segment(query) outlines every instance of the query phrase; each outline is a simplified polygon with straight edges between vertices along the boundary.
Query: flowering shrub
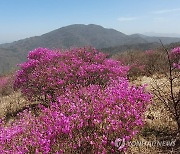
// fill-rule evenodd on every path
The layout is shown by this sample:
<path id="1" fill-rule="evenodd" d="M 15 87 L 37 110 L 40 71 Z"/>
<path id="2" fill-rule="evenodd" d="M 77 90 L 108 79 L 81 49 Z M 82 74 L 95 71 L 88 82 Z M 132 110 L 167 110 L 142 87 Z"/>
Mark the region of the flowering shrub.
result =
<path id="1" fill-rule="evenodd" d="M 172 49 L 169 54 L 170 56 L 171 61 L 172 59 L 173 67 L 179 69 L 180 69 L 180 47 L 175 47 L 177 48 Z"/>
<path id="2" fill-rule="evenodd" d="M 89 153 L 115 153 L 121 151 L 126 150 L 126 146 L 119 150 L 114 144 L 115 138 L 124 138 L 127 142 L 136 134 L 143 125 L 142 117 L 150 99 L 150 95 L 144 91 L 144 87 L 136 87 L 129 84 L 126 76 L 128 68 L 120 65 L 120 62 L 110 59 L 106 59 L 105 55 L 96 51 L 95 49 L 89 48 L 71 49 L 73 50 L 62 52 L 56 52 L 47 49 L 39 48 L 29 53 L 27 62 L 21 64 L 14 85 L 15 89 L 21 89 L 22 93 L 30 100 L 37 99 L 44 101 L 48 103 L 48 108 L 42 105 L 38 105 L 39 113 L 35 115 L 29 111 L 24 112 L 19 115 L 18 119 L 8 125 L 1 122 L 0 127 L 0 153 Z"/>
<path id="3" fill-rule="evenodd" d="M 45 154 L 46 153 L 50 152 L 50 146 L 54 144 L 55 140 L 59 136 L 63 135 L 68 134 L 68 118 L 62 114 L 59 113 L 59 111 L 55 111 L 46 109 L 44 109 L 42 113 L 38 118 L 34 116 L 29 112 L 24 112 L 24 113 L 20 115 L 19 120 L 17 120 L 10 125 L 5 127 L 4 128 L 2 123 L 1 125 L 0 132 L 0 152 L 3 153 L 18 153 L 16 154 L 23 153 L 37 153 L 41 152 Z"/>
<path id="4" fill-rule="evenodd" d="M 91 85 L 87 87 L 83 87 L 77 90 L 72 91 L 71 89 L 67 89 L 65 94 L 59 96 L 56 103 L 52 102 L 49 108 L 46 108 L 40 105 L 41 111 L 42 111 L 38 117 L 33 116 L 30 114 L 25 113 L 19 122 L 17 122 L 11 126 L 1 130 L 0 142 L 4 151 L 8 151 L 15 152 L 20 151 L 24 153 L 29 152 L 33 152 L 53 153 L 57 152 L 68 153 L 72 153 L 72 151 L 76 153 L 85 153 L 89 152 L 94 153 L 104 153 L 108 152 L 113 153 L 119 151 L 114 145 L 115 138 L 123 138 L 127 141 L 131 139 L 138 131 L 143 126 L 142 117 L 150 98 L 150 94 L 144 93 L 143 87 L 139 87 L 129 86 L 127 79 L 123 78 L 119 78 L 119 80 L 112 80 L 104 90 L 98 85 Z M 118 149 L 121 150 L 125 150 L 125 146 L 124 149 Z"/>
<path id="5" fill-rule="evenodd" d="M 28 56 L 28 60 L 24 63 L 20 65 L 20 69 L 17 73 L 17 77 L 14 84 L 14 89 L 21 89 L 21 92 L 30 100 L 36 99 L 45 101 L 49 100 L 54 101 L 58 95 L 64 92 L 65 88 L 69 87 L 70 88 L 77 88 L 80 86 L 87 86 L 92 84 L 99 85 L 104 87 L 111 78 L 115 79 L 120 76 L 126 76 L 128 67 L 123 66 L 119 65 L 120 63 L 118 61 L 107 59 L 105 55 L 91 48 L 85 48 L 73 49 L 69 51 L 63 52 L 54 52 L 54 51 L 42 48 L 38 48 L 30 52 Z"/>

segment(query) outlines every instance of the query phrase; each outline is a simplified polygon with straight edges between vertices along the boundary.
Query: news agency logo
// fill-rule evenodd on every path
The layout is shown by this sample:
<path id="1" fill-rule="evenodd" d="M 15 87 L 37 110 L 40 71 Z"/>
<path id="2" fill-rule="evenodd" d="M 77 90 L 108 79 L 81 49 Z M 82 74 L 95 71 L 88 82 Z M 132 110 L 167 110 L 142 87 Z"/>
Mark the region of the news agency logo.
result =
<path id="1" fill-rule="evenodd" d="M 151 147 L 172 147 L 176 145 L 176 140 L 166 140 L 160 141 L 156 140 L 152 141 L 140 141 L 136 140 L 134 141 L 130 141 L 126 142 L 125 139 L 126 138 L 117 138 L 114 143 L 115 147 L 119 148 L 117 149 L 122 149 L 127 145 L 129 147 L 138 147 L 142 146 Z"/>
<path id="2" fill-rule="evenodd" d="M 122 138 L 117 138 L 114 143 L 115 146 L 119 149 L 121 149 L 125 147 L 125 139 L 124 138 L 120 139 Z"/>

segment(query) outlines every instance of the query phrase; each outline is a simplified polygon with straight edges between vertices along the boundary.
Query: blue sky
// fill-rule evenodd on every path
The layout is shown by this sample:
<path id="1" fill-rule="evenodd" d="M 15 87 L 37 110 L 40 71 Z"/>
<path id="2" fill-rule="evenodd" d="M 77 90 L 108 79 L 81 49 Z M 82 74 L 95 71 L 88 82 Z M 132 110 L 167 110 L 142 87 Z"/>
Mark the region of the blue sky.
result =
<path id="1" fill-rule="evenodd" d="M 113 28 L 117 30 L 127 34 L 138 33 L 153 32 L 160 33 L 176 33 L 180 34 L 180 0 L 0 0 L 0 43 L 10 42 L 32 36 L 37 36 L 67 25 L 74 24 L 97 24 L 107 28 Z"/>

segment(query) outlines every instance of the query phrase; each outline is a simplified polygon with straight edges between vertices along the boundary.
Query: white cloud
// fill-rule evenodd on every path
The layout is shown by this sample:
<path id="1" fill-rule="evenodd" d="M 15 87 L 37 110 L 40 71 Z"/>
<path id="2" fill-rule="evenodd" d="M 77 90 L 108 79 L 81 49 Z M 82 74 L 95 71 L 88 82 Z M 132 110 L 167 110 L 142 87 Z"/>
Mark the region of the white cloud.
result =
<path id="1" fill-rule="evenodd" d="M 162 17 L 157 17 L 153 18 L 153 21 L 156 22 L 168 22 L 170 21 L 166 18 Z"/>
<path id="2" fill-rule="evenodd" d="M 133 21 L 139 19 L 136 17 L 119 17 L 118 20 L 119 21 L 123 22 L 126 21 Z"/>
<path id="3" fill-rule="evenodd" d="M 154 11 L 151 13 L 156 14 L 160 14 L 171 13 L 180 11 L 180 8 L 175 8 L 177 9 L 170 9 L 160 10 Z"/>

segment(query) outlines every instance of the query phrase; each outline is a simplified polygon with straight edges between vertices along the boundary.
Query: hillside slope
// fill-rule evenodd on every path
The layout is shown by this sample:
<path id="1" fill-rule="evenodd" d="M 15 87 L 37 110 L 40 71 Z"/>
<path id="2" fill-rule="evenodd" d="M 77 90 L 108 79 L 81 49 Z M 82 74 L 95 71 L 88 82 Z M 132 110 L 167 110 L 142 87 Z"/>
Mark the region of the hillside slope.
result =
<path id="1" fill-rule="evenodd" d="M 92 24 L 88 25 L 78 24 L 74 24 L 76 25 L 71 25 L 64 27 L 58 29 L 42 35 L 28 38 L 10 43 L 0 44 L 0 74 L 6 72 L 10 70 L 18 63 L 25 61 L 26 57 L 28 51 L 32 50 L 38 47 L 44 47 L 52 49 L 55 48 L 62 48 L 66 49 L 67 48 L 74 47 L 91 46 L 97 48 L 97 49 L 114 47 L 121 46 L 121 51 L 128 49 L 132 49 L 136 48 L 138 44 L 145 44 L 140 46 L 140 48 L 149 43 L 148 49 L 150 45 L 154 46 L 154 42 L 159 42 L 159 37 L 148 37 L 140 34 L 128 35 L 122 33 L 116 30 L 112 29 L 108 29 L 101 26 Z M 164 43 L 180 42 L 180 38 L 161 38 Z M 115 52 L 108 51 L 108 53 L 112 54 Z"/>

